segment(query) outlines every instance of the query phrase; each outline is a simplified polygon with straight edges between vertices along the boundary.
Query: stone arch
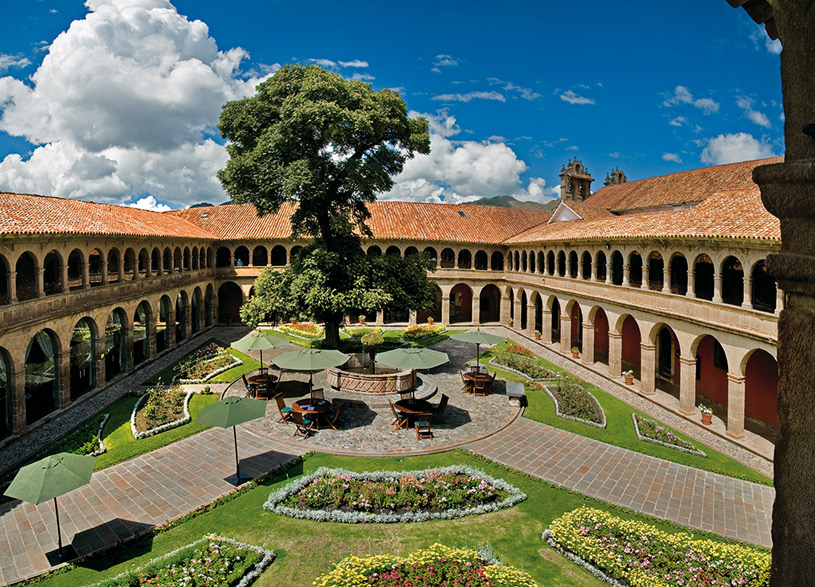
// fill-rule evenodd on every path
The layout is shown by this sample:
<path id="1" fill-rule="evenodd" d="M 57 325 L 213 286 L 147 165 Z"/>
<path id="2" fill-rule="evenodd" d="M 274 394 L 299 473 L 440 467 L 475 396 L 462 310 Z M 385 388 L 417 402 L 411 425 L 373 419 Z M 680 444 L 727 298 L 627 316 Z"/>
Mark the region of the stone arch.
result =
<path id="1" fill-rule="evenodd" d="M 88 270 L 90 283 L 90 287 L 96 287 L 103 284 L 103 268 L 105 264 L 105 254 L 99 249 L 95 247 L 88 255 Z"/>
<path id="2" fill-rule="evenodd" d="M 199 263 L 200 261 L 199 250 L 197 246 L 194 246 L 192 250 L 191 257 L 191 266 L 192 270 L 198 270 L 200 266 Z"/>
<path id="3" fill-rule="evenodd" d="M 744 300 L 744 270 L 741 262 L 736 256 L 728 256 L 722 263 L 721 267 L 722 297 L 722 302 L 728 304 L 740 306 Z"/>
<path id="4" fill-rule="evenodd" d="M 441 323 L 442 319 L 442 303 L 443 295 L 440 287 L 435 283 L 433 284 L 435 297 L 433 307 L 429 309 L 421 310 L 417 311 L 417 323 L 423 323 L 427 321 L 427 319 L 432 317 L 436 322 Z M 352 319 L 357 317 L 352 315 Z"/>
<path id="5" fill-rule="evenodd" d="M 218 321 L 227 324 L 240 324 L 240 308 L 244 301 L 242 289 L 235 282 L 225 282 L 219 287 L 218 294 Z"/>
<path id="6" fill-rule="evenodd" d="M 579 260 L 577 252 L 573 249 L 569 254 L 569 276 L 574 279 L 578 278 L 579 272 Z"/>
<path id="7" fill-rule="evenodd" d="M 281 245 L 276 245 L 272 248 L 271 255 L 271 262 L 272 266 L 276 266 L 281 267 L 287 265 L 287 252 L 285 247 Z"/>
<path id="8" fill-rule="evenodd" d="M 520 261 L 520 254 L 518 251 L 514 251 L 514 255 L 513 253 L 512 256 L 513 261 L 511 269 L 514 271 L 520 271 L 521 262 Z"/>
<path id="9" fill-rule="evenodd" d="M 16 297 L 19 302 L 38 298 L 39 290 L 37 280 L 38 263 L 36 257 L 31 251 L 24 251 L 18 258 L 15 265 L 16 276 Z"/>
<path id="10" fill-rule="evenodd" d="M 58 408 L 59 404 L 59 392 L 64 383 L 61 379 L 60 368 L 58 359 L 62 352 L 61 342 L 57 334 L 51 329 L 43 329 L 36 333 L 30 340 L 25 355 L 24 363 L 25 369 L 25 401 L 26 423 L 31 424 L 43 418 Z"/>
<path id="11" fill-rule="evenodd" d="M 559 343 L 561 339 L 561 309 L 559 299 L 555 296 L 550 296 L 546 303 L 549 308 L 551 313 L 551 321 L 550 325 L 551 333 L 551 339 L 553 343 Z"/>
<path id="12" fill-rule="evenodd" d="M 529 251 L 528 255 L 529 263 L 529 267 L 528 269 L 529 273 L 535 273 L 536 271 L 536 256 L 534 251 Z"/>
<path id="13" fill-rule="evenodd" d="M 244 266 L 249 266 L 250 262 L 250 258 L 249 251 L 247 247 L 242 245 L 236 248 L 234 252 L 234 266 L 239 267 Z"/>
<path id="14" fill-rule="evenodd" d="M 163 266 L 163 273 L 168 274 L 173 272 L 172 253 L 171 249 L 169 247 L 165 247 L 163 254 L 163 258 L 162 262 Z"/>
<path id="15" fill-rule="evenodd" d="M 459 283 L 450 290 L 450 323 L 465 322 L 472 322 L 472 290 L 469 285 L 463 283 Z"/>
<path id="16" fill-rule="evenodd" d="M 547 259 L 546 266 L 547 274 L 551 276 L 555 274 L 556 267 L 555 264 L 555 256 L 554 251 L 550 250 L 546 255 Z"/>
<path id="17" fill-rule="evenodd" d="M 622 253 L 618 250 L 615 250 L 611 255 L 611 280 L 613 285 L 622 285 L 624 281 L 624 261 Z"/>
<path id="18" fill-rule="evenodd" d="M 253 249 L 251 261 L 252 266 L 257 266 L 264 267 L 268 265 L 268 249 L 264 246 L 257 246 Z"/>
<path id="19" fill-rule="evenodd" d="M 515 296 L 513 288 L 508 285 L 506 289 L 506 294 L 508 301 L 509 319 L 514 322 L 515 317 L 514 310 L 514 302 Z"/>
<path id="20" fill-rule="evenodd" d="M 632 251 L 629 256 L 629 285 L 638 288 L 642 286 L 643 277 L 643 261 L 642 257 L 638 251 Z"/>
<path id="21" fill-rule="evenodd" d="M 496 322 L 500 322 L 501 316 L 501 294 L 499 288 L 493 284 L 488 284 L 481 289 L 479 296 L 479 320 L 481 323 Z"/>
<path id="22" fill-rule="evenodd" d="M 776 358 L 763 349 L 754 349 L 744 356 L 741 366 L 741 372 L 745 378 L 745 417 L 759 422 L 773 429 L 778 427 L 777 397 L 778 381 L 778 366 Z"/>
<path id="23" fill-rule="evenodd" d="M 96 360 L 95 351 L 99 338 L 98 326 L 93 318 L 86 316 L 77 321 L 72 331 L 70 345 L 70 367 L 69 371 L 70 381 L 70 391 L 71 399 L 75 400 L 94 388 L 97 384 L 96 377 Z"/>
<path id="24" fill-rule="evenodd" d="M 175 328 L 174 317 L 171 321 L 171 301 L 168 295 L 164 295 L 159 299 L 158 312 L 158 318 L 156 326 L 156 348 L 159 353 L 170 347 L 170 330 Z"/>
<path id="25" fill-rule="evenodd" d="M 517 295 L 519 296 L 520 310 L 519 325 L 520 329 L 525 331 L 527 329 L 528 321 L 528 297 L 526 291 L 522 288 L 520 288 Z"/>
<path id="26" fill-rule="evenodd" d="M 201 331 L 202 327 L 201 313 L 203 309 L 202 304 L 202 293 L 200 287 L 196 286 L 191 297 L 191 314 L 192 318 L 191 322 L 191 332 L 193 335 Z"/>
<path id="27" fill-rule="evenodd" d="M 570 300 L 566 305 L 566 309 L 567 313 L 570 317 L 570 326 L 571 348 L 576 348 L 582 352 L 583 348 L 583 316 L 582 309 L 579 303 L 574 300 Z"/>
<path id="28" fill-rule="evenodd" d="M 754 309 L 761 311 L 772 313 L 776 311 L 777 295 L 777 286 L 775 280 L 767 270 L 765 260 L 762 259 L 755 263 L 752 269 L 750 282 L 751 284 L 751 303 Z"/>
<path id="29" fill-rule="evenodd" d="M 84 281 L 83 267 L 85 262 L 85 257 L 83 251 L 78 248 L 74 248 L 69 254 L 67 260 L 67 269 L 68 289 L 73 291 L 81 289 L 85 286 Z"/>
<path id="30" fill-rule="evenodd" d="M 43 289 L 46 296 L 57 294 L 62 292 L 63 285 L 62 280 L 62 268 L 63 262 L 62 255 L 56 250 L 51 250 L 45 256 L 43 260 Z"/>
<path id="31" fill-rule="evenodd" d="M 407 246 L 404 252 L 404 257 L 417 257 L 419 254 L 417 247 L 413 246 Z"/>
<path id="32" fill-rule="evenodd" d="M 596 268 L 596 274 L 598 282 L 605 282 L 607 278 L 607 272 L 608 268 L 607 263 L 607 258 L 605 252 L 601 251 L 598 251 L 595 258 Z"/>
<path id="33" fill-rule="evenodd" d="M 10 303 L 9 280 L 10 266 L 6 257 L 0 254 L 0 305 L 5 305 Z M 2 414 L 0 414 L 0 418 L 2 418 Z"/>
<path id="34" fill-rule="evenodd" d="M 472 266 L 472 256 L 471 252 L 467 249 L 461 249 L 458 254 L 458 267 L 461 269 L 470 269 Z"/>
<path id="35" fill-rule="evenodd" d="M 729 368 L 728 359 L 725 349 L 713 335 L 704 334 L 697 337 L 691 346 L 691 354 L 695 356 L 696 361 L 695 378 L 695 404 L 701 401 L 710 407 L 711 403 L 726 409 L 728 405 L 728 374 Z"/>
<path id="36" fill-rule="evenodd" d="M 713 262 L 710 256 L 703 253 L 698 255 L 694 260 L 694 267 L 693 271 L 694 277 L 694 296 L 699 299 L 712 300 L 714 296 L 714 275 L 715 271 Z"/>
<path id="37" fill-rule="evenodd" d="M 543 304 L 542 297 L 538 291 L 533 290 L 530 296 L 530 300 L 531 304 L 534 308 L 534 314 L 533 319 L 534 329 L 536 333 L 543 333 Z"/>
<path id="38" fill-rule="evenodd" d="M 217 249 L 216 256 L 216 267 L 231 267 L 231 262 L 232 254 L 229 248 L 225 246 L 222 246 Z"/>
<path id="39" fill-rule="evenodd" d="M 125 251 L 123 258 L 123 279 L 132 280 L 137 278 L 138 274 L 138 261 L 136 253 L 132 247 L 128 247 Z"/>
<path id="40" fill-rule="evenodd" d="M 606 313 L 602 307 L 598 306 L 593 306 L 588 313 L 589 319 L 592 322 L 594 330 L 594 360 L 609 366 L 609 322 Z"/>
<path id="41" fill-rule="evenodd" d="M 636 319 L 631 314 L 622 314 L 617 321 L 617 330 L 621 335 L 621 365 L 623 371 L 631 370 L 636 378 L 641 378 L 641 332 L 640 327 Z"/>
<path id="42" fill-rule="evenodd" d="M 474 256 L 473 263 L 474 269 L 483 271 L 488 269 L 488 256 L 486 252 L 482 250 L 478 250 Z"/>
<path id="43" fill-rule="evenodd" d="M 687 295 L 688 285 L 688 264 L 684 255 L 677 252 L 670 257 L 670 292 L 676 294 L 683 296 Z"/>
<path id="44" fill-rule="evenodd" d="M 180 247 L 176 247 L 173 252 L 173 272 L 177 273 L 182 271 L 183 265 L 183 255 L 182 251 Z"/>
<path id="45" fill-rule="evenodd" d="M 120 306 L 111 311 L 108 316 L 105 328 L 105 341 L 103 347 L 103 353 L 105 360 L 105 366 L 106 380 L 110 380 L 127 370 L 129 365 L 128 360 L 128 342 L 127 338 L 128 322 L 128 316 Z"/>
<path id="46" fill-rule="evenodd" d="M 182 267 L 182 271 L 191 271 L 191 249 L 187 246 L 183 248 Z"/>
<path id="47" fill-rule="evenodd" d="M 584 251 L 582 255 L 581 262 L 581 275 L 582 279 L 586 280 L 590 280 L 592 276 L 592 254 L 588 251 Z"/>
<path id="48" fill-rule="evenodd" d="M 108 282 L 118 282 L 123 280 L 123 276 L 120 272 L 121 267 L 120 262 L 120 252 L 118 248 L 114 247 L 108 250 L 106 262 Z"/>
<path id="49" fill-rule="evenodd" d="M 213 266 L 214 259 L 213 258 L 213 248 L 211 247 L 207 247 L 206 254 L 206 267 L 208 268 L 212 268 Z"/>
<path id="50" fill-rule="evenodd" d="M 565 251 L 562 250 L 558 252 L 557 261 L 557 272 L 558 276 L 562 277 L 566 276 L 567 272 L 566 263 L 566 256 Z"/>
<path id="51" fill-rule="evenodd" d="M 376 245 L 371 245 L 373 246 L 369 246 L 366 252 L 367 256 L 378 256 L 382 255 L 382 251 L 380 247 Z"/>
<path id="52" fill-rule="evenodd" d="M 12 401 L 14 374 L 14 366 L 9 353 L 5 348 L 0 347 L 0 439 L 6 438 L 12 434 L 14 426 L 12 415 Z"/>
<path id="53" fill-rule="evenodd" d="M 202 246 L 199 251 L 199 269 L 205 269 L 207 266 L 207 250 Z"/>
<path id="54" fill-rule="evenodd" d="M 151 271 L 152 275 L 157 276 L 162 274 L 161 259 L 161 254 L 158 248 L 153 248 L 151 255 Z"/>
<path id="55" fill-rule="evenodd" d="M 494 271 L 504 271 L 504 255 L 499 251 L 494 251 L 490 257 L 490 269 Z"/>
<path id="56" fill-rule="evenodd" d="M 299 245 L 295 245 L 290 249 L 289 256 L 289 263 L 292 263 L 295 259 L 300 253 L 303 249 L 303 247 Z"/>
<path id="57" fill-rule="evenodd" d="M 426 254 L 429 267 L 434 267 L 434 268 L 438 266 L 438 257 L 436 249 L 433 247 L 426 247 L 422 252 Z"/>
<path id="58" fill-rule="evenodd" d="M 655 358 L 654 371 L 656 375 L 656 386 L 679 398 L 679 389 L 681 369 L 679 358 L 681 353 L 680 343 L 674 329 L 666 323 L 660 322 L 652 327 L 648 338 L 655 347 Z"/>
<path id="59" fill-rule="evenodd" d="M 399 247 L 394 245 L 390 245 L 392 246 L 388 246 L 385 252 L 385 256 L 390 256 L 401 257 L 402 255 L 401 251 Z"/>
<path id="60" fill-rule="evenodd" d="M 653 251 L 648 255 L 647 266 L 647 272 L 648 288 L 653 291 L 661 291 L 663 288 L 665 263 L 662 254 L 658 251 Z"/>
<path id="61" fill-rule="evenodd" d="M 145 248 L 141 248 L 138 255 L 137 262 L 137 272 L 141 278 L 147 277 L 150 273 L 150 256 L 148 250 Z"/>
<path id="62" fill-rule="evenodd" d="M 454 268 L 456 259 L 456 255 L 452 248 L 446 248 L 441 251 L 440 266 L 442 268 Z"/>
<path id="63" fill-rule="evenodd" d="M 210 327 L 212 325 L 213 317 L 213 308 L 214 292 L 214 288 L 212 284 L 207 284 L 205 293 L 204 298 L 204 323 L 206 327 Z"/>
<path id="64" fill-rule="evenodd" d="M 183 290 L 178 292 L 175 302 L 176 334 L 176 342 L 178 343 L 190 336 L 190 325 L 187 318 L 188 315 L 187 310 L 189 302 L 187 293 Z"/>
<path id="65" fill-rule="evenodd" d="M 133 365 L 135 366 L 150 358 L 150 353 L 151 341 L 149 335 L 153 326 L 153 309 L 151 304 L 146 300 L 142 300 L 138 305 L 135 310 L 133 317 Z"/>
<path id="66" fill-rule="evenodd" d="M 545 273 L 546 267 L 545 265 L 546 257 L 543 251 L 538 251 L 536 257 L 537 255 L 537 273 L 541 274 Z"/>

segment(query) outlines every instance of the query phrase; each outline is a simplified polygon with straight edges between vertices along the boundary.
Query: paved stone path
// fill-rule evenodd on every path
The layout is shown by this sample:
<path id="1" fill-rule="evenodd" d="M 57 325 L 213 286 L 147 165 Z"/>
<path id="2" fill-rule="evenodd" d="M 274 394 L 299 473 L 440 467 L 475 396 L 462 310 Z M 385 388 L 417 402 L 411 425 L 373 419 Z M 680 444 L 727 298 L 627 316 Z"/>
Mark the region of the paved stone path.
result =
<path id="1" fill-rule="evenodd" d="M 510 467 L 597 499 L 670 521 L 688 527 L 716 533 L 725 537 L 770 547 L 772 508 L 775 493 L 773 488 L 689 467 L 610 445 L 521 417 L 508 428 L 486 439 L 464 446 L 469 450 Z"/>

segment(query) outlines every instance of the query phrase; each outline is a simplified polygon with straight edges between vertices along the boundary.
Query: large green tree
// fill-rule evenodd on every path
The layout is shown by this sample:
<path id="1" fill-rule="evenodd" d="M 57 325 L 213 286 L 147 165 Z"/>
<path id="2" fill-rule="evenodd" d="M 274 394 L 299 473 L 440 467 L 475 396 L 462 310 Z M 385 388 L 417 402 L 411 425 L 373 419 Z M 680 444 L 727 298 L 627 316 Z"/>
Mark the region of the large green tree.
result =
<path id="1" fill-rule="evenodd" d="M 326 346 L 338 346 L 339 328 L 345 311 L 353 307 L 370 311 L 394 304 L 416 303 L 413 308 L 425 308 L 433 296 L 422 258 L 393 260 L 369 258 L 362 253 L 360 238 L 372 235 L 366 222 L 371 216 L 366 204 L 393 186 L 392 177 L 401 171 L 406 160 L 416 153 L 429 153 L 428 122 L 422 118 L 409 118 L 403 98 L 391 90 L 374 91 L 369 83 L 346 80 L 317 66 L 289 65 L 258 86 L 256 95 L 224 105 L 218 128 L 226 139 L 230 159 L 218 178 L 236 203 L 254 203 L 259 215 L 278 212 L 284 203 L 297 204 L 291 219 L 292 236 L 313 239 L 313 244 L 300 252 L 282 275 L 267 271 L 258 279 L 255 298 L 241 310 L 243 319 L 251 323 L 294 316 L 309 317 L 326 323 Z M 394 276 L 406 277 L 396 288 Z"/>

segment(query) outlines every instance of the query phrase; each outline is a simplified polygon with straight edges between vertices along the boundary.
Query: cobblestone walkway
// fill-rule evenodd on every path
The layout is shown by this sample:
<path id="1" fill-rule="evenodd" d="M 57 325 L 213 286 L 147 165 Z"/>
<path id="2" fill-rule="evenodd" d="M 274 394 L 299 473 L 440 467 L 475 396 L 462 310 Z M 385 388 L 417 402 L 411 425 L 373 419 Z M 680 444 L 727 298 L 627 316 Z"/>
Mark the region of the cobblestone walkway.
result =
<path id="1" fill-rule="evenodd" d="M 681 465 L 610 445 L 521 417 L 508 428 L 486 439 L 464 446 L 469 450 L 510 467 L 597 499 L 670 521 L 683 526 L 711 532 L 733 539 L 770 547 L 772 510 L 775 492 L 772 488 Z"/>

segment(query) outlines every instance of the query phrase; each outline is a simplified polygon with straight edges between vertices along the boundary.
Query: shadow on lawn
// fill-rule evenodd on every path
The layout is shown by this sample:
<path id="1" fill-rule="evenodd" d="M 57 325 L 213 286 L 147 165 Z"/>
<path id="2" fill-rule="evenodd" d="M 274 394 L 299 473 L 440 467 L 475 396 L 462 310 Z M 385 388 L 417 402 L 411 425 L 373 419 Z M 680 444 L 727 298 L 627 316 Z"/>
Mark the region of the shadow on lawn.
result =
<path id="1" fill-rule="evenodd" d="M 152 549 L 153 535 L 148 533 L 154 528 L 152 524 L 116 518 L 109 521 L 79 533 L 73 537 L 72 544 L 80 556 L 91 553 L 96 553 L 88 559 L 77 563 L 77 566 L 97 571 L 103 571 L 124 561 L 149 553 Z M 117 545 L 128 550 L 121 552 L 116 547 Z M 103 552 L 98 552 L 102 549 L 107 549 Z"/>

